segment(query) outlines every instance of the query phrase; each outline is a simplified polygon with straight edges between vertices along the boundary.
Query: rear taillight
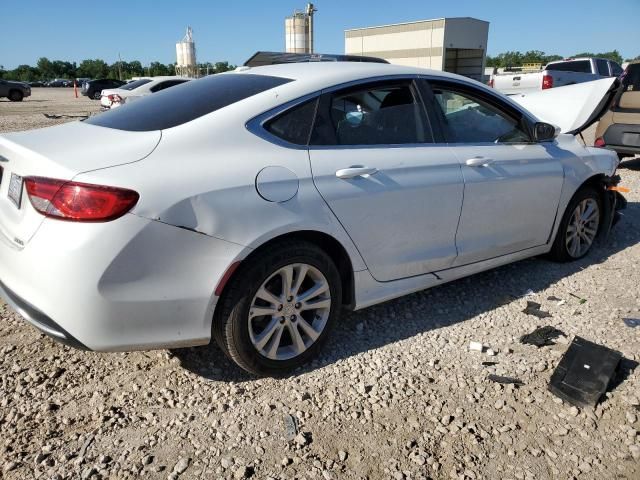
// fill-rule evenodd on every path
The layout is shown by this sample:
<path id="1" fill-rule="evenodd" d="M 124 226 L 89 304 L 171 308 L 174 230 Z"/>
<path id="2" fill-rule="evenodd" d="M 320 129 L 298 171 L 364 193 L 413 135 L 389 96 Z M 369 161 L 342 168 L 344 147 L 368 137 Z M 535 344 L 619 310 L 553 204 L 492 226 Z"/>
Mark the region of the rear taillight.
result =
<path id="1" fill-rule="evenodd" d="M 129 212 L 136 204 L 139 198 L 139 193 L 127 189 L 38 177 L 27 177 L 24 181 L 29 198 L 34 208 L 42 214 L 48 217 L 64 220 L 83 222 L 104 222 L 114 220 Z"/>
<path id="2" fill-rule="evenodd" d="M 546 89 L 553 88 L 553 77 L 550 75 L 543 75 L 542 82 L 542 89 Z"/>
<path id="3" fill-rule="evenodd" d="M 595 140 L 594 145 L 596 147 L 604 147 L 607 145 L 602 137 L 600 137 Z"/>

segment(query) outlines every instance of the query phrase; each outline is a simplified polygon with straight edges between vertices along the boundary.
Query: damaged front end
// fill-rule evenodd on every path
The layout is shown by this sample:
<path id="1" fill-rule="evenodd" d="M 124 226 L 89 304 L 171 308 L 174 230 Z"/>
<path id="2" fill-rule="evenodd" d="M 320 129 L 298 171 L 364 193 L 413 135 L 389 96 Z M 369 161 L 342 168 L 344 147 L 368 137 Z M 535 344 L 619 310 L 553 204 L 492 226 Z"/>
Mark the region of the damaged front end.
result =
<path id="1" fill-rule="evenodd" d="M 622 215 L 620 211 L 625 209 L 627 205 L 627 200 L 621 193 L 629 190 L 619 186 L 621 179 L 619 175 L 615 174 L 610 176 L 604 176 L 601 181 L 603 190 L 602 199 L 602 206 L 603 210 L 602 223 L 600 234 L 600 239 L 607 239 L 612 227 L 619 221 Z"/>

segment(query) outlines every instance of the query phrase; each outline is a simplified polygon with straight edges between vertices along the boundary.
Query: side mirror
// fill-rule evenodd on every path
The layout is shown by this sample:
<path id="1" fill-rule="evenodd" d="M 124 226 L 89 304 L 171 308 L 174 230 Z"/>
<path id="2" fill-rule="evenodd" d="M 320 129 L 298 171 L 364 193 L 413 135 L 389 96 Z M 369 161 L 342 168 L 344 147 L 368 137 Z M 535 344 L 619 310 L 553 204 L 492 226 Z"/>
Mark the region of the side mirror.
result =
<path id="1" fill-rule="evenodd" d="M 560 128 L 548 123 L 542 122 L 536 122 L 534 126 L 534 139 L 538 142 L 546 142 L 551 141 L 557 137 L 560 132 Z"/>

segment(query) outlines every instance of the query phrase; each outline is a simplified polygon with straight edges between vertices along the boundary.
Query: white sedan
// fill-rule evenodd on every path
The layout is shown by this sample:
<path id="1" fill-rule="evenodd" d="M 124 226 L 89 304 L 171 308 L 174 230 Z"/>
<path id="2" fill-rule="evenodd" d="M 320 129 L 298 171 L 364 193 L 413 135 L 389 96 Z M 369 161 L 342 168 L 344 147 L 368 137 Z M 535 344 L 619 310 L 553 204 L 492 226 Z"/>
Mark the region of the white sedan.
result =
<path id="1" fill-rule="evenodd" d="M 186 82 L 192 79 L 172 76 L 161 76 L 157 77 L 151 77 L 134 80 L 118 88 L 101 90 L 101 104 L 103 108 L 107 109 L 119 107 L 126 103 L 140 98 Z"/>
<path id="2" fill-rule="evenodd" d="M 94 351 L 118 351 L 204 345 L 213 337 L 228 356 L 249 372 L 266 375 L 293 369 L 316 355 L 343 308 L 358 309 L 528 257 L 545 254 L 563 262 L 586 256 L 598 234 L 607 234 L 615 216 L 617 155 L 610 151 L 582 146 L 572 134 L 563 134 L 505 96 L 464 77 L 433 71 L 382 64 L 336 62 L 264 66 L 197 79 L 83 121 L 0 137 L 0 295 L 34 326 L 62 342 Z M 597 98 L 578 129 L 574 119 L 566 122 L 574 133 L 597 118 Z M 613 78 L 598 86 L 603 105 L 613 92 Z"/>

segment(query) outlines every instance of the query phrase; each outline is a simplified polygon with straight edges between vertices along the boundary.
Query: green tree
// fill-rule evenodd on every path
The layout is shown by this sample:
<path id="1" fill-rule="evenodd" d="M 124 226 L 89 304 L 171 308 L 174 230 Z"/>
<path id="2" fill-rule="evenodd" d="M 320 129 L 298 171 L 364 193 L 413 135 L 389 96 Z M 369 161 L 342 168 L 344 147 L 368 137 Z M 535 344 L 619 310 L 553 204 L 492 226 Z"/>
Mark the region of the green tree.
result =
<path id="1" fill-rule="evenodd" d="M 4 78 L 8 80 L 13 80 L 25 82 L 32 81 L 38 78 L 40 73 L 38 69 L 28 65 L 24 64 L 17 67 L 18 68 L 8 71 L 4 74 Z"/>
<path id="2" fill-rule="evenodd" d="M 605 58 L 618 63 L 623 63 L 623 59 L 618 50 L 612 50 L 614 51 L 598 53 L 584 52 L 573 55 L 573 57 L 590 57 Z"/>
<path id="3" fill-rule="evenodd" d="M 77 69 L 77 77 L 86 77 L 95 79 L 102 78 L 106 77 L 109 71 L 109 67 L 103 60 L 99 59 L 84 59 L 80 64 Z"/>
<path id="4" fill-rule="evenodd" d="M 228 71 L 235 70 L 236 66 L 232 65 L 230 65 L 228 61 L 224 61 L 222 62 L 216 62 L 214 65 L 214 73 L 222 73 Z"/>

